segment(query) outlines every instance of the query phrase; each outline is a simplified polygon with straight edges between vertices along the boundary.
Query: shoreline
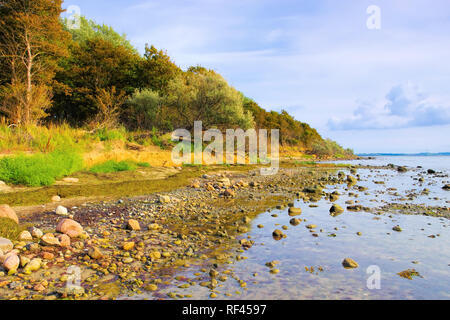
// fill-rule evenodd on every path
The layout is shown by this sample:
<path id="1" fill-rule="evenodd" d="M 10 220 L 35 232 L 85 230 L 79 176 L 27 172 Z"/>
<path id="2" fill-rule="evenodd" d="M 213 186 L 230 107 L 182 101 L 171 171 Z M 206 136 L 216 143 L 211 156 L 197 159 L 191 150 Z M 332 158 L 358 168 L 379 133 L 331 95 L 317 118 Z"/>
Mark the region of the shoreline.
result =
<path id="1" fill-rule="evenodd" d="M 216 275 L 219 266 L 242 260 L 242 254 L 253 246 L 252 240 L 241 237 L 249 231 L 252 220 L 261 213 L 274 208 L 287 208 L 297 199 L 302 199 L 313 206 L 315 201 L 332 196 L 321 189 L 328 185 L 348 184 L 348 175 L 357 175 L 358 167 L 319 163 L 315 165 L 301 165 L 292 163 L 284 163 L 279 173 L 273 176 L 261 176 L 258 169 L 246 166 L 226 168 L 183 168 L 181 172 L 186 186 L 169 184 L 146 196 L 127 197 L 92 203 L 80 199 L 80 203 L 70 209 L 67 217 L 57 215 L 48 209 L 21 217 L 21 224 L 37 226 L 45 233 L 59 234 L 54 229 L 62 219 L 71 218 L 80 223 L 85 231 L 81 237 L 71 239 L 70 246 L 44 245 L 39 240 L 16 242 L 15 247 L 20 255 L 30 260 L 41 259 L 40 269 L 27 275 L 19 267 L 17 275 L 2 274 L 0 284 L 0 298 L 47 299 L 119 299 L 128 296 L 144 295 L 155 299 L 190 298 L 173 292 L 159 293 L 181 281 L 175 277 L 183 270 L 195 265 L 201 270 L 197 280 L 211 291 L 211 298 L 215 296 L 222 279 L 233 278 L 244 290 L 247 284 L 233 275 Z M 66 286 L 68 268 L 74 265 L 82 269 L 82 289 L 78 292 L 67 292 Z M 130 228 L 130 220 L 138 221 L 137 229 Z M 375 208 L 360 208 L 375 214 L 379 214 Z M 187 288 L 194 283 L 180 283 L 181 288 Z M 350 185 L 357 185 L 358 181 L 354 177 Z M 152 181 L 157 184 L 170 178 Z M 448 207 L 446 211 L 444 217 L 450 218 Z M 378 169 L 394 170 L 391 166 Z M 419 209 L 416 214 L 424 214 Z"/>

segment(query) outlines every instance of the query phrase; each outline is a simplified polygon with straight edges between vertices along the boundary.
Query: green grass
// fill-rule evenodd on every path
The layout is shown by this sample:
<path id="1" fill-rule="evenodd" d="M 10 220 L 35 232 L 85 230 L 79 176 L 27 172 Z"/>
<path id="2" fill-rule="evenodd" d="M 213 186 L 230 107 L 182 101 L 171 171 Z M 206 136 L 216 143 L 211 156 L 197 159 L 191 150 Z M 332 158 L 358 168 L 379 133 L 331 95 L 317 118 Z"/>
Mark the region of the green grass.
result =
<path id="1" fill-rule="evenodd" d="M 110 173 L 126 171 L 133 171 L 140 165 L 135 162 L 131 161 L 122 161 L 118 162 L 113 160 L 110 160 L 103 163 L 95 165 L 96 166 L 91 167 L 90 172 L 97 173 Z"/>
<path id="2" fill-rule="evenodd" d="M 137 166 L 145 168 L 148 168 L 152 166 L 147 162 L 139 162 L 138 161 Z"/>
<path id="3" fill-rule="evenodd" d="M 47 154 L 43 153 L 35 154 L 30 156 L 24 155 L 19 155 L 0 159 L 0 180 L 11 184 L 35 187 L 42 186 L 48 186 L 53 184 L 55 180 L 71 174 L 82 169 L 83 165 L 82 157 L 76 152 L 59 150 Z"/>

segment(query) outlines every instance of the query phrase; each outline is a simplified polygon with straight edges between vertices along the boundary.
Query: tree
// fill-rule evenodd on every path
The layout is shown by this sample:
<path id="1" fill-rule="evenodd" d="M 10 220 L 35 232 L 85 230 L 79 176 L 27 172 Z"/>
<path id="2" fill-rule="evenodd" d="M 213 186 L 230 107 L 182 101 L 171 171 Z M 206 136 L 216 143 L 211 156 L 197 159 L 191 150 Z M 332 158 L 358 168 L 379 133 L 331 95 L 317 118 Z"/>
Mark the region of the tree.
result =
<path id="1" fill-rule="evenodd" d="M 99 38 L 94 38 L 81 43 L 73 42 L 70 47 L 70 57 L 61 63 L 62 70 L 56 75 L 56 79 L 62 84 L 55 89 L 55 101 L 54 106 L 51 111 L 54 116 L 59 119 L 65 119 L 74 124 L 81 124 L 94 117 L 99 109 L 95 103 L 95 97 L 99 89 L 108 89 L 114 86 L 119 91 L 124 91 L 127 96 L 132 94 L 136 88 L 137 77 L 136 69 L 141 57 L 134 52 L 121 45 L 117 46 L 110 42 Z"/>
<path id="2" fill-rule="evenodd" d="M 116 88 L 113 86 L 107 89 L 100 88 L 94 98 L 94 102 L 98 110 L 95 118 L 91 123 L 92 127 L 104 129 L 109 129 L 117 127 L 122 106 L 126 100 L 126 96 L 124 91 L 117 92 Z"/>
<path id="3" fill-rule="evenodd" d="M 141 90 L 136 90 L 132 96 L 128 99 L 124 117 L 124 121 L 127 125 L 128 128 L 137 129 L 143 129 L 150 130 L 154 128 L 168 129 L 168 130 L 172 129 L 170 126 L 170 112 L 163 112 L 162 99 L 158 93 L 150 89 L 145 89 Z M 161 117 L 162 113 L 165 116 Z"/>
<path id="4" fill-rule="evenodd" d="M 60 15 L 63 11 L 61 7 L 62 0 L 2 0 L 0 4 L 0 53 L 1 65 L 5 67 L 0 78 L 2 103 L 0 107 L 2 113 L 8 116 L 10 121 L 20 125 L 34 123 L 46 116 L 45 110 L 51 105 L 52 92 L 50 87 L 60 58 L 67 55 L 67 43 L 69 36 L 62 28 L 59 19 Z"/>
<path id="5" fill-rule="evenodd" d="M 124 47 L 133 52 L 138 53 L 137 51 L 126 37 L 126 34 L 120 34 L 117 32 L 110 26 L 104 24 L 102 25 L 97 24 L 94 20 L 90 20 L 83 16 L 80 16 L 80 21 L 79 28 L 69 28 L 68 24 L 69 22 L 68 18 L 63 19 L 64 28 L 72 35 L 72 40 L 80 44 L 93 39 L 101 39 L 111 43 L 112 44 L 117 47 L 120 46 Z"/>
<path id="6" fill-rule="evenodd" d="M 211 70 L 207 70 L 203 68 L 195 67 L 178 76 L 173 80 L 169 82 L 167 89 L 166 104 L 172 108 L 177 117 L 176 126 L 180 128 L 192 129 L 195 121 L 203 121 L 204 127 L 218 126 L 227 127 L 234 126 L 246 129 L 253 127 L 254 123 L 251 113 L 244 111 L 242 98 L 241 94 L 227 83 L 223 77 Z"/>
<path id="7" fill-rule="evenodd" d="M 157 50 L 153 45 L 151 46 L 146 45 L 144 56 L 139 65 L 138 71 L 139 75 L 139 88 L 148 88 L 163 93 L 167 93 L 166 89 L 169 82 L 182 73 L 181 69 L 173 63 L 167 53 L 161 50 Z"/>

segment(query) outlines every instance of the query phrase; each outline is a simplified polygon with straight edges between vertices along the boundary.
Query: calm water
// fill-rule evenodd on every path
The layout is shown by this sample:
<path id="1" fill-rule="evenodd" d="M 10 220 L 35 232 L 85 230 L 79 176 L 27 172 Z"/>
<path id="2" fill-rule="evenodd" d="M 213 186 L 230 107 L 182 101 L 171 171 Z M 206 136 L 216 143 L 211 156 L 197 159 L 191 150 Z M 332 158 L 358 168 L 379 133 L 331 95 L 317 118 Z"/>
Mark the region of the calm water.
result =
<path id="1" fill-rule="evenodd" d="M 253 226 L 248 234 L 256 244 L 242 255 L 248 258 L 219 268 L 219 272 L 229 269 L 248 284 L 246 289 L 241 288 L 238 282 L 231 278 L 218 287 L 218 299 L 450 299 L 450 220 L 436 217 L 383 214 L 379 215 L 363 212 L 346 212 L 336 218 L 329 215 L 330 201 L 321 200 L 316 208 L 309 207 L 310 203 L 296 202 L 295 207 L 302 207 L 303 213 L 298 218 L 307 219 L 295 227 L 290 225 L 287 210 L 274 210 L 262 214 L 253 221 Z M 449 207 L 450 192 L 442 190 L 443 183 L 449 183 L 450 157 L 380 157 L 375 160 L 355 161 L 355 164 L 385 165 L 390 163 L 416 168 L 402 174 L 392 170 L 358 170 L 362 180 L 357 185 L 370 188 L 367 192 L 350 191 L 359 194 L 358 198 L 348 196 L 347 185 L 330 186 L 328 191 L 338 190 L 342 196 L 336 203 L 346 208 L 345 200 L 355 200 L 366 207 L 377 208 L 386 203 L 419 203 Z M 196 285 L 188 289 L 168 288 L 167 291 L 193 295 L 193 299 L 209 299 L 209 289 Z M 374 265 L 380 272 L 380 289 L 368 289 L 367 282 L 370 276 L 367 269 Z M 272 238 L 272 231 L 284 225 L 290 227 L 284 233 L 288 236 L 279 242 Z M 341 263 L 348 256 L 359 263 L 359 268 L 350 270 L 344 269 Z M 425 187 L 430 190 L 430 195 L 421 195 L 412 201 L 403 199 L 407 193 L 422 191 Z M 414 269 L 422 275 L 409 280 L 396 274 L 408 269 Z M 278 260 L 280 273 L 273 275 L 265 264 L 273 260 Z M 314 223 L 319 237 L 315 238 L 305 226 Z M 323 267 L 323 272 L 313 273 L 307 272 L 304 267 Z M 194 279 L 193 273 L 198 272 L 198 268 L 193 267 L 182 275 Z M 426 175 L 425 171 L 430 168 L 442 172 L 435 176 Z M 404 230 L 398 233 L 391 230 L 397 224 Z M 425 183 L 419 183 L 417 179 L 421 175 L 425 177 Z M 398 195 L 386 190 L 396 187 Z M 375 184 L 374 181 L 384 181 L 386 184 Z M 265 225 L 263 229 L 256 228 L 260 224 Z M 278 214 L 277 218 L 271 217 L 274 213 Z M 151 294 L 143 297 L 153 298 Z M 358 237 L 357 232 L 363 233 Z M 225 293 L 233 295 L 228 297 Z"/>

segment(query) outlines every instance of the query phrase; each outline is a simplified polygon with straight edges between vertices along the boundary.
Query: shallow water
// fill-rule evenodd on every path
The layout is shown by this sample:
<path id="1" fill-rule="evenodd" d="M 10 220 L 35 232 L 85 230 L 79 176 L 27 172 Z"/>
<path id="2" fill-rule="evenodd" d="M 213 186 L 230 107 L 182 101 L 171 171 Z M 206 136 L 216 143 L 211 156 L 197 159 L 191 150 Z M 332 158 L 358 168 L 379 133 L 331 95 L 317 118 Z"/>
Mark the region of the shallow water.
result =
<path id="1" fill-rule="evenodd" d="M 303 213 L 297 217 L 306 220 L 296 227 L 289 225 L 290 217 L 287 210 L 274 210 L 259 215 L 252 223 L 252 227 L 248 234 L 255 243 L 253 247 L 241 254 L 249 259 L 237 261 L 233 264 L 219 267 L 218 271 L 230 270 L 247 283 L 247 288 L 241 288 L 239 283 L 230 277 L 217 288 L 219 299 L 450 299 L 450 220 L 436 217 L 380 214 L 347 211 L 336 217 L 330 216 L 329 211 L 332 203 L 322 199 L 315 208 L 309 207 L 310 203 L 296 202 L 294 206 L 302 208 Z M 338 190 L 342 195 L 336 203 L 346 208 L 345 200 L 354 200 L 366 207 L 377 208 L 387 203 L 417 203 L 448 207 L 450 192 L 442 190 L 442 184 L 449 181 L 447 164 L 437 167 L 441 160 L 433 159 L 435 165 L 410 161 L 406 163 L 397 158 L 381 164 L 391 163 L 413 167 L 406 173 L 399 173 L 393 170 L 369 169 L 358 170 L 361 180 L 357 185 L 369 187 L 368 191 L 360 192 L 352 189 L 359 197 L 349 197 L 346 185 L 329 186 L 328 192 Z M 189 289 L 167 288 L 166 291 L 192 295 L 194 299 L 208 299 L 211 291 L 196 284 Z M 272 238 L 272 230 L 279 229 L 284 225 L 289 226 L 288 230 L 282 231 L 288 236 L 278 242 Z M 380 272 L 379 289 L 369 289 L 368 284 L 374 277 L 369 267 Z M 420 277 L 415 277 L 411 280 L 400 277 L 398 273 L 408 269 L 414 269 L 420 273 Z M 424 187 L 430 190 L 430 195 L 420 195 L 413 200 L 402 200 L 407 193 L 422 191 Z M 357 269 L 344 269 L 341 262 L 348 256 L 360 264 Z M 281 271 L 277 274 L 271 274 L 265 264 L 273 259 L 281 262 L 275 267 Z M 194 267 L 181 274 L 192 279 L 196 278 L 193 274 L 198 271 L 199 267 Z M 444 171 L 436 176 L 424 174 L 427 168 Z M 305 227 L 310 224 L 317 225 L 316 232 L 320 237 L 313 237 L 311 231 Z M 388 194 L 387 188 L 396 188 L 399 195 Z M 415 180 L 421 173 L 426 180 L 422 184 Z M 316 273 L 306 272 L 305 267 L 314 267 Z M 403 232 L 396 232 L 391 229 L 398 224 Z M 375 184 L 374 181 L 385 181 L 385 184 Z M 154 298 L 150 294 L 138 297 Z M 256 228 L 260 224 L 265 225 L 263 229 Z M 424 169 L 416 169 L 421 164 Z M 279 217 L 271 217 L 275 212 Z M 322 267 L 324 271 L 318 271 L 318 267 Z M 225 293 L 232 294 L 229 298 Z M 357 232 L 363 233 L 358 237 Z M 207 280 L 206 273 L 203 281 Z"/>

